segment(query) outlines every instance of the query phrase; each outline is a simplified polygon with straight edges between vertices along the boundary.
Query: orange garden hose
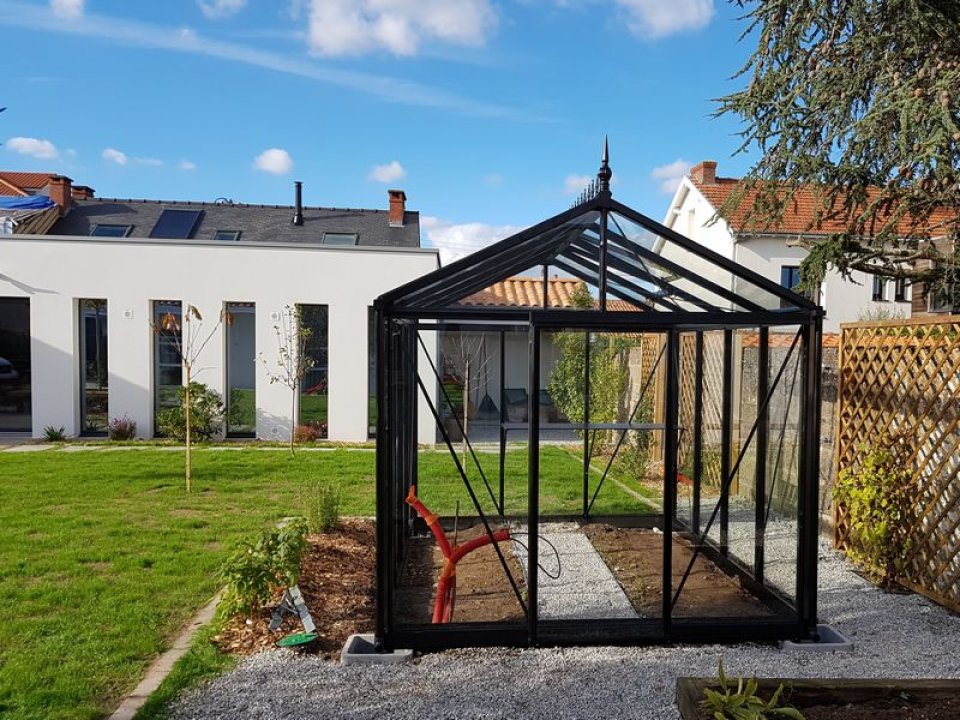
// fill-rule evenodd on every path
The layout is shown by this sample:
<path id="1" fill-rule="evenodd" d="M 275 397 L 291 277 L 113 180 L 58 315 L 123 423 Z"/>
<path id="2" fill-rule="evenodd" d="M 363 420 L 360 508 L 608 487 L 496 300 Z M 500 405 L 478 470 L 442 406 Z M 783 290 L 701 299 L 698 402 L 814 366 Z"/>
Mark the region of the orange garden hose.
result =
<path id="1" fill-rule="evenodd" d="M 448 623 L 452 621 L 456 597 L 456 565 L 464 557 L 471 552 L 494 542 L 499 543 L 510 539 L 509 529 L 496 530 L 492 535 L 485 534 L 461 544 L 452 546 L 440 525 L 438 515 L 429 511 L 416 494 L 416 485 L 411 485 L 406 498 L 406 503 L 413 507 L 431 530 L 444 557 L 444 564 L 440 573 L 434 605 L 432 623 Z"/>

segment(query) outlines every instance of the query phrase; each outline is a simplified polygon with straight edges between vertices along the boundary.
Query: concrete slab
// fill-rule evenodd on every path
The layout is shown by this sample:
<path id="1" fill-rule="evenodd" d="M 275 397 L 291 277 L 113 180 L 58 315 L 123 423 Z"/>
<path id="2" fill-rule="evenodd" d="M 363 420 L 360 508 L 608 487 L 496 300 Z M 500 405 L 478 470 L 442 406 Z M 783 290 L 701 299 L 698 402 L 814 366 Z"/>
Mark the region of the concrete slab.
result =
<path id="1" fill-rule="evenodd" d="M 19 453 L 40 452 L 54 449 L 59 446 L 53 444 L 23 444 L 19 445 L 15 445 L 5 450 L 5 452 L 14 453 Z"/>
<path id="2" fill-rule="evenodd" d="M 375 637 L 373 633 L 367 634 L 353 634 L 347 640 L 341 653 L 340 665 L 344 666 L 355 665 L 371 665 L 398 664 L 406 662 L 413 658 L 413 651 L 408 649 L 400 649 L 389 652 L 377 652 L 375 645 Z"/>

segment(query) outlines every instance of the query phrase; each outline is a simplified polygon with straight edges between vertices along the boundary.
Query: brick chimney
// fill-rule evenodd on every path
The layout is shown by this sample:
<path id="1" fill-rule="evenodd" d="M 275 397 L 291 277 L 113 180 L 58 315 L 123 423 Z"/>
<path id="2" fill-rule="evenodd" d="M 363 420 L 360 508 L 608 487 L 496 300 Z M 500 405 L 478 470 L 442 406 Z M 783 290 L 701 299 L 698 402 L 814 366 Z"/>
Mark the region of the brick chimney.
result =
<path id="1" fill-rule="evenodd" d="M 60 211 L 60 216 L 63 217 L 69 210 L 72 204 L 72 180 L 68 177 L 60 175 L 55 175 L 50 178 L 47 187 L 50 199 L 54 201 L 59 207 Z"/>
<path id="2" fill-rule="evenodd" d="M 406 196 L 404 190 L 388 190 L 389 200 L 389 223 L 390 227 L 402 227 L 404 223 Z"/>
<path id="3" fill-rule="evenodd" d="M 701 185 L 716 185 L 716 174 L 717 162 L 705 160 L 699 163 L 692 168 L 690 172 L 690 176 L 694 183 Z"/>
<path id="4" fill-rule="evenodd" d="M 91 199 L 95 197 L 95 190 L 88 186 L 81 185 L 77 186 L 72 186 L 72 199 L 75 201 Z"/>

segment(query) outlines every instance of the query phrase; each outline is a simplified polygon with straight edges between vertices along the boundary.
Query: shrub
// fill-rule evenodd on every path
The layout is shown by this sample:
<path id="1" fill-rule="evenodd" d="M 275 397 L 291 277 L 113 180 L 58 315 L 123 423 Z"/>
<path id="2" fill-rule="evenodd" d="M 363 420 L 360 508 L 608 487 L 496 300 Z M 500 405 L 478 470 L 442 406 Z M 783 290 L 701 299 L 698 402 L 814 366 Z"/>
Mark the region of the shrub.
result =
<path id="1" fill-rule="evenodd" d="M 209 441 L 220 432 L 224 415 L 224 407 L 220 394 L 201 383 L 191 382 L 190 386 L 191 404 L 191 429 L 193 438 L 202 441 Z M 157 415 L 158 429 L 166 436 L 181 442 L 186 441 L 186 416 L 184 404 L 187 389 L 182 387 L 178 389 L 178 405 L 161 411 Z"/>
<path id="2" fill-rule="evenodd" d="M 57 428 L 53 426 L 46 426 L 43 431 L 45 440 L 50 441 L 64 441 L 66 438 L 66 434 L 65 427 L 61 426 Z"/>
<path id="3" fill-rule="evenodd" d="M 881 448 L 874 448 L 866 453 L 861 466 L 855 470 L 846 467 L 839 472 L 834 491 L 835 500 L 845 507 L 849 531 L 847 553 L 875 576 L 882 585 L 894 585 L 905 554 L 912 544 L 906 534 L 909 517 L 909 489 L 910 475 L 900 466 L 891 451 Z"/>
<path id="4" fill-rule="evenodd" d="M 136 437 L 137 429 L 137 423 L 125 415 L 119 418 L 114 418 L 108 425 L 108 439 L 116 441 L 122 441 L 131 440 Z"/>
<path id="5" fill-rule="evenodd" d="M 250 617 L 266 605 L 277 590 L 297 584 L 299 577 L 302 558 L 307 549 L 307 522 L 302 518 L 295 518 L 278 527 L 264 531 L 254 544 L 243 540 L 237 544 L 221 571 L 221 578 L 226 587 L 221 605 L 222 612 L 230 616 L 242 613 Z"/>
<path id="6" fill-rule="evenodd" d="M 325 438 L 327 434 L 327 425 L 325 422 L 314 421 L 296 426 L 294 440 L 297 443 L 311 442 Z"/>
<path id="7" fill-rule="evenodd" d="M 720 661 L 718 671 L 719 692 L 708 688 L 704 689 L 704 698 L 699 705 L 715 720 L 769 720 L 780 717 L 795 720 L 804 720 L 804 716 L 796 708 L 780 705 L 780 699 L 785 687 L 782 683 L 767 702 L 757 694 L 758 684 L 755 678 L 745 681 L 742 677 L 737 680 L 736 690 L 724 673 L 722 661 Z"/>
<path id="8" fill-rule="evenodd" d="M 310 532 L 324 534 L 329 532 L 338 526 L 340 519 L 340 494 L 330 481 L 322 480 L 314 480 L 307 483 L 303 496 L 304 512 Z"/>

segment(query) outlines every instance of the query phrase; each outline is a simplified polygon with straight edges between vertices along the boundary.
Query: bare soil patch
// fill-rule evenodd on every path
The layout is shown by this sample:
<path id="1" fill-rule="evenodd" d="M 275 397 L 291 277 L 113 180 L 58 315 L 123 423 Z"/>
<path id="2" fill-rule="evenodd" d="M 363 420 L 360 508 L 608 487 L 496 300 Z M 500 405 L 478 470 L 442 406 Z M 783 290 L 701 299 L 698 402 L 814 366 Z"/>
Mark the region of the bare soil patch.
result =
<path id="1" fill-rule="evenodd" d="M 463 558 L 457 565 L 457 591 L 453 622 L 522 621 L 524 616 L 495 549 L 491 546 L 484 546 Z M 397 594 L 397 621 L 402 624 L 431 624 L 437 583 L 444 559 L 434 537 L 411 537 L 402 584 Z M 511 543 L 501 543 L 500 547 L 520 590 L 524 591 L 522 567 L 514 555 Z M 460 544 L 486 533 L 482 524 L 459 532 L 457 540 Z"/>
<path id="2" fill-rule="evenodd" d="M 373 631 L 375 616 L 375 580 L 376 548 L 375 527 L 373 521 L 349 519 L 341 522 L 340 527 L 330 533 L 309 537 L 310 548 L 302 563 L 299 587 L 317 627 L 318 640 L 313 649 L 329 659 L 336 659 L 349 634 Z M 268 630 L 273 607 L 265 609 L 252 619 L 233 618 L 213 640 L 223 652 L 245 655 L 274 647 L 276 641 L 285 635 L 303 630 L 298 619 L 288 615 L 275 633 Z M 281 598 L 279 594 L 274 600 L 278 604 Z"/>
<path id="3" fill-rule="evenodd" d="M 852 704 L 808 705 L 801 708 L 806 720 L 960 720 L 960 703 L 956 691 L 928 692 L 921 695 L 906 691 L 898 698 L 879 698 Z"/>
<path id="4" fill-rule="evenodd" d="M 605 524 L 587 524 L 583 530 L 623 588 L 635 609 L 642 617 L 660 617 L 662 609 L 663 534 L 649 529 L 616 528 Z M 727 575 L 701 554 L 697 559 L 685 584 L 673 613 L 675 617 L 766 617 L 772 615 L 771 611 L 743 588 L 737 578 Z M 693 554 L 693 546 L 683 538 L 674 535 L 672 555 L 672 569 L 675 587 L 683 575 Z"/>

